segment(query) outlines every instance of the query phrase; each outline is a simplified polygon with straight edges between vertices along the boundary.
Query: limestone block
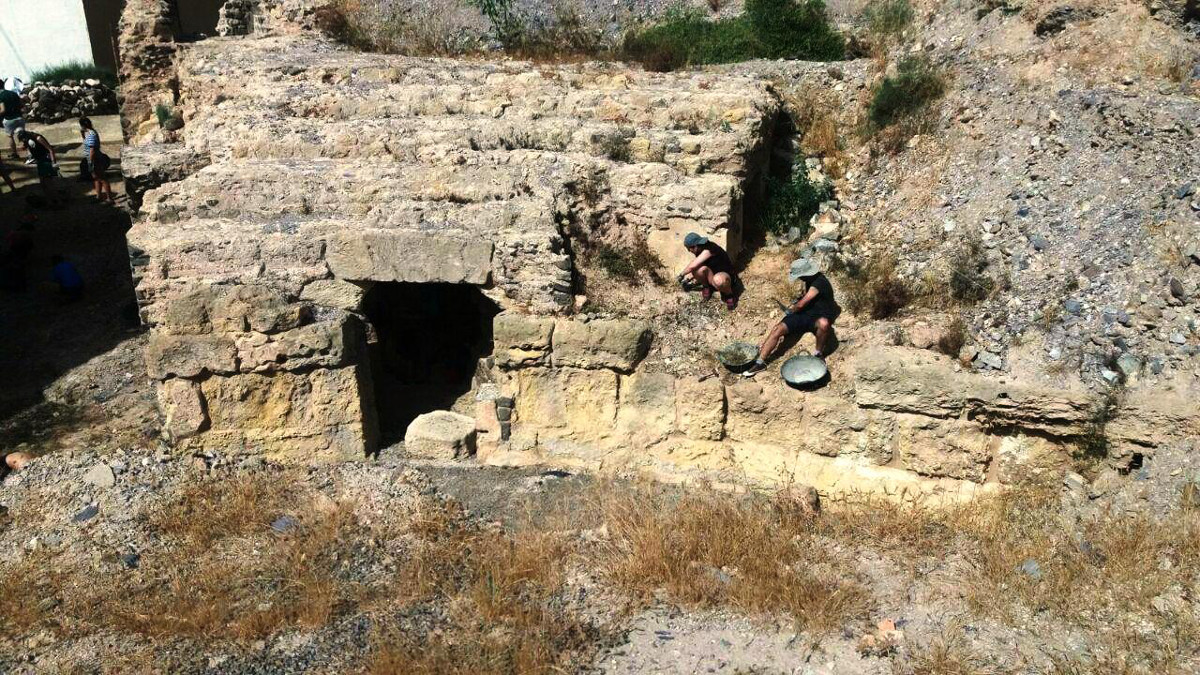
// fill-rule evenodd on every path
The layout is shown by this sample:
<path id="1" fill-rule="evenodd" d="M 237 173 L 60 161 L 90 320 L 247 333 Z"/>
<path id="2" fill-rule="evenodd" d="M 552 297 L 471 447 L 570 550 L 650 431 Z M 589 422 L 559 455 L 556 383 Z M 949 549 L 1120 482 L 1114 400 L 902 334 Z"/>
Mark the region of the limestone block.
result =
<path id="1" fill-rule="evenodd" d="M 157 391 L 159 407 L 165 417 L 164 430 L 172 441 L 176 441 L 189 438 L 205 430 L 209 422 L 205 403 L 198 385 L 194 382 L 179 378 L 174 378 L 158 384 Z"/>
<path id="2" fill-rule="evenodd" d="M 690 439 L 716 441 L 724 437 L 726 412 L 725 387 L 718 378 L 700 380 L 693 378 L 681 378 L 675 383 L 676 401 L 676 422 L 680 431 Z"/>
<path id="3" fill-rule="evenodd" d="M 494 399 L 476 400 L 474 411 L 475 415 L 475 426 L 477 437 L 476 443 L 477 455 L 480 459 L 498 449 L 501 440 L 501 422 L 497 414 L 497 407 Z"/>
<path id="4" fill-rule="evenodd" d="M 281 461 L 308 463 L 362 458 L 371 438 L 372 430 L 368 429 L 362 406 L 360 375 L 356 366 L 336 369 L 316 369 L 301 373 L 280 372 L 265 374 L 258 373 L 206 378 L 200 385 L 211 423 L 209 430 L 190 439 L 183 449 L 219 448 L 225 453 L 262 453 Z"/>
<path id="5" fill-rule="evenodd" d="M 213 328 L 210 315 L 215 301 L 216 292 L 210 285 L 192 288 L 164 304 L 163 310 L 159 315 L 159 327 L 165 332 L 176 334 L 202 334 L 211 332 Z"/>
<path id="6" fill-rule="evenodd" d="M 302 304 L 289 302 L 283 295 L 262 285 L 236 285 L 225 287 L 214 295 L 211 317 L 214 329 L 219 332 L 237 332 L 250 331 L 269 333 L 291 330 L 301 325 L 307 315 L 306 309 Z"/>
<path id="7" fill-rule="evenodd" d="M 726 433 L 729 438 L 738 441 L 769 444 L 793 449 L 799 441 L 802 433 L 804 402 L 801 394 L 776 381 L 766 385 L 750 380 L 744 380 L 727 386 L 728 414 Z"/>
<path id="8" fill-rule="evenodd" d="M 551 338 L 555 323 L 553 319 L 522 314 L 515 312 L 502 312 L 493 318 L 493 355 L 497 365 L 503 368 L 517 368 L 536 365 L 545 365 L 551 349 Z"/>
<path id="9" fill-rule="evenodd" d="M 897 447 L 901 464 L 905 468 L 925 476 L 946 477 L 981 482 L 986 478 L 987 467 L 995 453 L 1000 441 L 986 433 L 975 424 L 956 420 L 940 420 L 924 416 L 908 415 L 897 415 Z"/>
<path id="10" fill-rule="evenodd" d="M 228 374 L 238 371 L 237 352 L 233 340 L 225 336 L 213 335 L 175 335 L 153 334 L 149 340 L 145 355 L 148 375 L 153 379 L 163 380 L 172 377 L 195 378 L 205 373 Z"/>
<path id="11" fill-rule="evenodd" d="M 963 415 L 1017 428 L 1063 436 L 1077 435 L 1085 430 L 1091 418 L 1095 403 L 1088 393 L 1016 384 L 982 375 L 964 372 L 955 373 L 950 360 L 927 351 L 880 346 L 865 350 L 855 360 L 855 402 L 862 407 L 946 418 Z"/>
<path id="12" fill-rule="evenodd" d="M 675 429 L 675 377 L 669 374 L 637 372 L 620 378 L 619 386 L 620 398 L 614 431 L 615 441 L 623 445 L 643 448 L 665 440 Z"/>
<path id="13" fill-rule="evenodd" d="M 240 372 L 266 372 L 278 370 L 298 370 L 316 367 L 332 368 L 352 363 L 365 345 L 365 336 L 358 320 L 347 317 L 340 320 L 319 322 L 271 335 L 260 333 L 239 334 L 235 339 Z"/>
<path id="14" fill-rule="evenodd" d="M 427 283 L 432 282 L 487 284 L 491 276 L 493 245 L 491 241 L 478 238 L 457 237 L 423 232 L 388 230 L 367 230 L 358 232 L 340 232 L 333 235 L 328 242 L 327 263 L 335 276 L 352 281 L 393 281 Z"/>
<path id="15" fill-rule="evenodd" d="M 321 306 L 349 311 L 360 311 L 367 288 L 367 284 L 350 282 L 339 279 L 319 279 L 308 284 L 303 288 L 300 295 L 301 299 Z"/>
<path id="16" fill-rule="evenodd" d="M 608 370 L 594 370 L 530 368 L 515 371 L 516 396 L 514 433 L 535 434 L 539 437 L 570 439 L 582 442 L 595 441 L 610 436 L 617 411 L 618 375 Z"/>
<path id="17" fill-rule="evenodd" d="M 651 329 L 644 323 L 626 320 L 595 320 L 585 323 L 578 321 L 563 319 L 556 322 L 553 334 L 553 365 L 589 369 L 607 368 L 623 372 L 631 372 L 648 351 L 652 337 Z"/>
<path id="18" fill-rule="evenodd" d="M 121 169 L 131 206 L 135 210 L 141 207 L 143 194 L 168 182 L 178 181 L 206 166 L 210 162 L 207 157 L 182 144 L 144 144 L 123 147 L 121 155 Z"/>
<path id="19" fill-rule="evenodd" d="M 883 465 L 892 460 L 895 429 L 894 416 L 888 413 L 881 413 L 862 409 L 850 402 L 835 396 L 814 393 L 806 396 L 803 423 L 795 438 L 797 448 L 815 454 L 829 456 L 858 456 L 874 464 Z"/>
<path id="20" fill-rule="evenodd" d="M 436 459 L 455 459 L 469 456 L 475 453 L 476 435 L 476 422 L 473 418 L 448 411 L 440 410 L 418 416 L 408 427 L 405 433 L 405 451 L 412 456 Z"/>
<path id="21" fill-rule="evenodd" d="M 1038 436 L 1010 436 L 1001 439 L 996 455 L 996 477 L 999 482 L 1007 484 L 1015 484 L 1035 478 L 1046 473 L 1059 474 L 1067 472 L 1070 467 L 1070 450 L 1066 446 Z"/>

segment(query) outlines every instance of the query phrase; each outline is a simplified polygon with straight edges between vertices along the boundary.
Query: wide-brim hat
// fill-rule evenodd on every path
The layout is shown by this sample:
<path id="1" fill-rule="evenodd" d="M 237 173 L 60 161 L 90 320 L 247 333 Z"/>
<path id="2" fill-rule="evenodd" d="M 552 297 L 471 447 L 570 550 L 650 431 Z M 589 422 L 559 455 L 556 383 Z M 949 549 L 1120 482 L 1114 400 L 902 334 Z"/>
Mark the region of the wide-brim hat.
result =
<path id="1" fill-rule="evenodd" d="M 815 261 L 809 258 L 801 258 L 792 262 L 789 269 L 789 279 L 793 282 L 804 278 L 813 276 L 821 272 L 820 265 Z"/>
<path id="2" fill-rule="evenodd" d="M 701 246 L 708 243 L 708 238 L 694 232 L 689 232 L 685 237 L 683 243 L 685 247 Z"/>

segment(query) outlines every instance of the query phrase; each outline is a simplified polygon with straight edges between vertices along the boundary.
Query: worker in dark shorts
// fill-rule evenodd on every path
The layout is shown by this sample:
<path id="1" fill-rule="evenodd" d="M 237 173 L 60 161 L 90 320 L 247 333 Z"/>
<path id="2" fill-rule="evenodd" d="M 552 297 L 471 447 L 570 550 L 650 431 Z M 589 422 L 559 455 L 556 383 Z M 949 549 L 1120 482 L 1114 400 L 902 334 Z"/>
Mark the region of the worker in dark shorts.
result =
<path id="1" fill-rule="evenodd" d="M 765 369 L 767 361 L 788 335 L 798 336 L 808 332 L 814 332 L 816 340 L 816 350 L 813 355 L 822 359 L 827 353 L 833 323 L 841 311 L 835 300 L 832 286 L 815 261 L 803 257 L 793 262 L 789 271 L 789 278 L 793 283 L 804 281 L 805 290 L 798 300 L 788 307 L 782 320 L 770 330 L 761 345 L 758 357 L 744 375 L 749 378 Z"/>
<path id="2" fill-rule="evenodd" d="M 740 283 L 729 255 L 723 248 L 693 231 L 685 236 L 684 245 L 695 257 L 677 278 L 681 281 L 694 280 L 700 283 L 702 298 L 708 301 L 714 291 L 718 291 L 729 310 L 736 309 L 739 292 Z"/>
<path id="3" fill-rule="evenodd" d="M 4 134 L 8 136 L 10 141 L 12 159 L 19 159 L 17 148 L 17 134 L 25 128 L 25 121 L 23 117 L 23 101 L 18 93 L 4 88 L 3 84 L 0 84 L 0 122 L 3 126 Z"/>

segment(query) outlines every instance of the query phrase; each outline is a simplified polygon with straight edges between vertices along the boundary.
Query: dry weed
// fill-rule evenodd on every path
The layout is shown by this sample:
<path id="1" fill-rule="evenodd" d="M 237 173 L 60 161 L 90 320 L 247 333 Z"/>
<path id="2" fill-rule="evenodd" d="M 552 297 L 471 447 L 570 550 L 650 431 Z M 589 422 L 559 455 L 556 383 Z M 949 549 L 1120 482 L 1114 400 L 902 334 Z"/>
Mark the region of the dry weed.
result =
<path id="1" fill-rule="evenodd" d="M 362 592 L 358 585 L 340 577 L 339 572 L 352 541 L 365 539 L 347 504 L 319 510 L 305 500 L 302 514 L 285 532 L 270 531 L 269 524 L 280 512 L 259 512 L 268 522 L 242 521 L 231 512 L 248 497 L 253 505 L 265 498 L 251 497 L 240 487 L 231 490 L 238 499 L 211 499 L 218 507 L 212 520 L 236 525 L 215 534 L 212 526 L 185 528 L 181 545 L 166 547 L 144 555 L 137 574 L 122 588 L 101 588 L 80 595 L 80 604 L 68 609 L 91 624 L 153 637 L 212 637 L 244 640 L 265 637 L 292 626 L 316 628 L 327 624 L 342 606 L 351 604 Z M 286 492 L 271 481 L 262 481 L 262 492 L 272 497 Z M 204 504 L 209 496 L 187 490 Z"/>
<path id="2" fill-rule="evenodd" d="M 60 579 L 50 571 L 49 557 L 45 555 L 30 555 L 8 566 L 0 566 L 0 632 L 8 634 L 25 634 L 45 620 L 50 605 L 60 593 Z"/>
<path id="3" fill-rule="evenodd" d="M 421 538 L 396 578 L 396 592 L 401 603 L 413 607 L 434 607 L 445 602 L 447 610 L 434 612 L 437 617 L 431 630 L 416 631 L 390 627 L 377 634 L 369 668 L 370 673 L 558 673 L 575 659 L 600 646 L 602 639 L 594 628 L 577 620 L 557 602 L 564 582 L 570 544 L 564 535 L 534 529 L 512 535 L 481 529 L 468 521 L 456 507 L 433 508 L 414 532 Z"/>
<path id="4" fill-rule="evenodd" d="M 147 520 L 152 529 L 187 545 L 200 549 L 207 548 L 220 538 L 243 536 L 263 531 L 277 516 L 293 507 L 297 489 L 294 479 L 282 476 L 241 475 L 219 481 L 212 481 L 189 484 L 180 491 L 161 509 L 150 514 Z"/>
<path id="5" fill-rule="evenodd" d="M 751 613 L 786 613 L 806 630 L 831 630 L 866 614 L 872 599 L 851 570 L 849 561 L 840 559 L 829 548 L 818 544 L 818 530 L 811 517 L 783 517 L 763 499 L 737 499 L 715 493 L 688 493 L 675 498 L 647 490 L 633 490 L 596 501 L 610 536 L 597 554 L 601 570 L 615 585 L 639 597 L 651 597 L 661 588 L 680 604 L 702 606 L 731 606 Z"/>
<path id="6" fill-rule="evenodd" d="M 1182 508 L 1157 521 L 1146 516 L 1123 514 L 1089 520 L 1077 528 L 1059 514 L 1057 490 L 1038 486 L 1001 495 L 978 507 L 960 511 L 956 523 L 973 544 L 963 549 L 968 566 L 962 582 L 968 602 L 981 614 L 1012 618 L 1015 611 L 1046 612 L 1081 627 L 1095 626 L 1097 619 L 1114 626 L 1134 617 L 1152 617 L 1153 623 L 1189 639 L 1197 637 L 1194 619 L 1183 622 L 1183 614 L 1166 616 L 1151 603 L 1178 588 L 1188 588 L 1200 559 L 1200 515 Z"/>
<path id="7" fill-rule="evenodd" d="M 1003 672 L 1008 672 L 995 667 L 991 664 L 968 643 L 957 626 L 951 625 L 938 637 L 926 644 L 907 645 L 905 657 L 892 663 L 892 675 L 998 675 Z"/>

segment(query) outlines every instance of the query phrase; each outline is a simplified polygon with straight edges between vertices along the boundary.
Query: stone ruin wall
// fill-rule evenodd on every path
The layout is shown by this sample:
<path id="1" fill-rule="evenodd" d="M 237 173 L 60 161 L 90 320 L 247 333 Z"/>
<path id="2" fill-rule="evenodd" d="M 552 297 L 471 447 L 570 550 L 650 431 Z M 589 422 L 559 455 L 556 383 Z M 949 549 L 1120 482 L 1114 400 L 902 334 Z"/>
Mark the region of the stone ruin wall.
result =
<path id="1" fill-rule="evenodd" d="M 768 86 L 755 78 L 708 74 L 650 74 L 601 65 L 551 67 L 353 54 L 304 32 L 266 30 L 249 37 L 208 40 L 173 51 L 168 73 L 152 58 L 153 73 L 178 83 L 172 99 L 187 124 L 178 134 L 146 133 L 142 106 L 126 104 L 125 113 L 142 144 L 127 148 L 125 172 L 141 213 L 130 235 L 143 318 L 152 330 L 146 365 L 158 388 L 165 435 L 181 451 L 255 452 L 286 462 L 357 460 L 378 444 L 366 343 L 372 329 L 362 314 L 363 295 L 377 282 L 474 284 L 503 310 L 493 324 L 494 350 L 475 375 L 476 457 L 484 463 L 640 471 L 666 480 L 698 479 L 763 486 L 793 480 L 827 491 L 930 492 L 954 498 L 1040 470 L 1063 471 L 1078 439 L 1095 430 L 1097 402 L 1092 396 L 957 372 L 945 357 L 894 347 L 858 350 L 841 364 L 844 391 L 793 392 L 776 383 L 676 376 L 642 364 L 655 338 L 649 326 L 626 320 L 587 320 L 573 315 L 573 226 L 607 226 L 637 231 L 672 269 L 680 262 L 681 237 L 690 230 L 705 232 L 737 253 L 745 193 L 757 189 L 780 103 Z M 1114 462 L 1199 430 L 1194 407 L 1185 401 L 1143 401 L 1134 396 L 1105 430 L 1120 449 Z M 127 42 L 146 35 L 158 53 L 161 35 L 126 17 Z M 615 137 L 629 157 L 611 157 Z"/>

